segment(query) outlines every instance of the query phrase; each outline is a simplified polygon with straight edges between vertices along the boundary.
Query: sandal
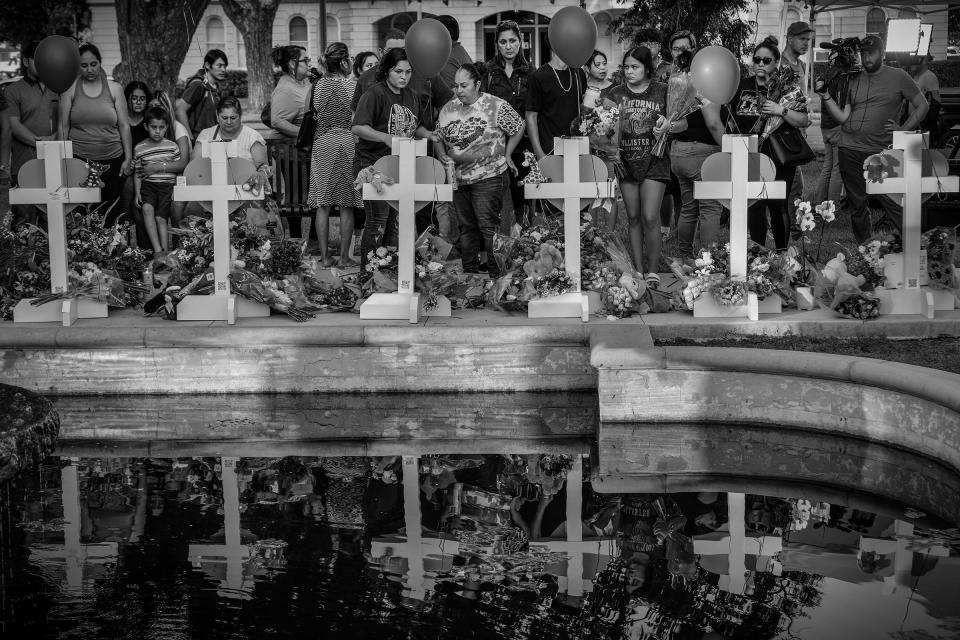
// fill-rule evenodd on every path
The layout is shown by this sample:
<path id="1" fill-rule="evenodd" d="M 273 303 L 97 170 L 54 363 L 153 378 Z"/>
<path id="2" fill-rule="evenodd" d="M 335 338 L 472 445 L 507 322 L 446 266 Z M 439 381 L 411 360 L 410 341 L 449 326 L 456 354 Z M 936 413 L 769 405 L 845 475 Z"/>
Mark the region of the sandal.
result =
<path id="1" fill-rule="evenodd" d="M 659 274 L 651 272 L 645 275 L 645 281 L 648 287 L 655 289 L 659 289 L 660 283 L 660 279 Z"/>

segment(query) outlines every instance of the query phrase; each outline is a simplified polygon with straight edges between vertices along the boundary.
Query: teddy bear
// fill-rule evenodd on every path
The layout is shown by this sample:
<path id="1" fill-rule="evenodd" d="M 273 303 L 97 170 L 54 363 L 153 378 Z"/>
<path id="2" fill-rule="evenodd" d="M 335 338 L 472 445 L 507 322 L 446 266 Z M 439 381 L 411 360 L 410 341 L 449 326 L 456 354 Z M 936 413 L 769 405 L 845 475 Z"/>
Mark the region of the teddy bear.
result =
<path id="1" fill-rule="evenodd" d="M 822 270 L 822 274 L 824 278 L 828 283 L 844 289 L 855 288 L 860 289 L 866 282 L 866 277 L 862 275 L 855 276 L 848 273 L 844 254 L 838 252 L 837 256 L 828 261 Z"/>
<path id="2" fill-rule="evenodd" d="M 529 279 L 534 280 L 547 276 L 554 270 L 563 266 L 563 257 L 559 250 L 552 244 L 545 243 L 540 246 L 533 259 L 529 260 L 525 263 L 523 268 Z"/>

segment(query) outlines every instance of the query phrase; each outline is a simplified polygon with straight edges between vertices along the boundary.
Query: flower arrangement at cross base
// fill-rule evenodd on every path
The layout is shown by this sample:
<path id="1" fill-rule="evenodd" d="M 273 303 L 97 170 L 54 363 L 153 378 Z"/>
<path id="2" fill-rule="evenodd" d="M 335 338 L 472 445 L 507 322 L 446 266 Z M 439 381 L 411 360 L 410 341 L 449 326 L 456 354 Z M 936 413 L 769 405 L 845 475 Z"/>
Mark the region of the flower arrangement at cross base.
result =
<path id="1" fill-rule="evenodd" d="M 147 262 L 145 252 L 127 246 L 129 224 L 121 223 L 105 228 L 101 207 L 90 208 L 79 206 L 70 210 L 65 217 L 67 251 L 68 255 L 68 290 L 55 294 L 51 293 L 49 249 L 48 235 L 38 226 L 27 224 L 15 231 L 11 230 L 12 215 L 8 213 L 3 219 L 0 234 L 0 319 L 12 319 L 13 309 L 20 300 L 32 298 L 41 300 L 40 304 L 58 299 L 81 296 L 88 297 L 115 307 L 133 306 L 141 303 L 145 289 L 140 283 L 142 273 Z"/>
<path id="2" fill-rule="evenodd" d="M 826 224 L 833 222 L 836 216 L 836 207 L 833 201 L 829 200 L 822 202 L 815 207 L 811 206 L 810 202 L 797 199 L 793 202 L 796 208 L 795 215 L 796 222 L 802 233 L 799 246 L 792 245 L 786 253 L 799 262 L 800 268 L 797 274 L 798 284 L 813 284 L 812 279 L 820 264 L 820 256 Z M 812 240 L 806 235 L 817 227 L 817 216 L 821 220 L 819 236 L 817 240 L 815 253 L 811 253 Z"/>

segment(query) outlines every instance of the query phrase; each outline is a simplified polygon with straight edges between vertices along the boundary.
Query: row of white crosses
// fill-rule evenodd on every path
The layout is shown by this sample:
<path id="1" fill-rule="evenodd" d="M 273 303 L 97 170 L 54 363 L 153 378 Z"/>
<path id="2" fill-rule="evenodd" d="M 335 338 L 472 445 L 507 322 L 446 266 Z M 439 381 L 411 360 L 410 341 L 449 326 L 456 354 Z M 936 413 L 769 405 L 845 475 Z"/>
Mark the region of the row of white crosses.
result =
<path id="1" fill-rule="evenodd" d="M 394 137 L 392 151 L 399 159 L 399 180 L 377 191 L 370 183 L 363 186 L 363 199 L 389 201 L 399 211 L 398 292 L 373 294 L 361 307 L 361 319 L 401 319 L 415 323 L 426 313 L 414 288 L 415 212 L 419 203 L 452 201 L 451 185 L 417 182 L 416 166 L 427 153 L 426 141 Z M 178 306 L 178 320 L 224 320 L 233 325 L 237 317 L 268 316 L 269 308 L 230 293 L 230 257 L 229 210 L 231 202 L 263 199 L 262 194 L 242 189 L 228 180 L 228 158 L 236 155 L 233 142 L 204 142 L 201 155 L 211 161 L 211 185 L 175 186 L 175 201 L 204 201 L 212 203 L 214 234 L 214 293 L 209 296 L 187 296 Z M 869 193 L 901 194 L 904 212 L 904 288 L 891 292 L 882 292 L 882 313 L 921 313 L 931 318 L 936 308 L 953 308 L 953 298 L 919 286 L 920 211 L 923 193 L 960 191 L 957 176 L 922 176 L 922 158 L 926 133 L 894 132 L 894 148 L 904 151 L 904 176 L 866 185 Z M 588 138 L 555 138 L 555 148 L 563 163 L 563 178 L 561 182 L 526 185 L 526 198 L 564 200 L 565 268 L 575 290 L 563 295 L 530 302 L 528 314 L 530 318 L 575 317 L 588 321 L 589 305 L 580 288 L 580 215 L 582 198 L 613 198 L 613 182 L 581 181 L 581 157 L 589 155 Z M 724 135 L 720 154 L 727 155 L 730 168 L 729 180 L 695 183 L 695 199 L 718 199 L 730 208 L 730 276 L 745 281 L 747 274 L 747 215 L 749 200 L 786 198 L 784 181 L 750 181 L 750 156 L 757 153 L 759 139 L 754 135 Z M 46 205 L 50 222 L 51 280 L 54 293 L 67 289 L 67 258 L 64 216 L 72 206 L 99 201 L 99 190 L 65 185 L 64 161 L 73 156 L 70 142 L 38 143 L 38 156 L 44 160 L 45 180 L 44 188 L 11 190 L 11 203 Z M 40 321 L 61 320 L 66 326 L 79 317 L 106 317 L 106 305 L 72 299 L 35 308 L 24 300 L 15 311 L 15 321 Z M 755 293 L 748 293 L 745 305 L 723 307 L 706 295 L 695 302 L 695 317 L 747 317 L 757 321 L 760 307 Z M 429 315 L 450 315 L 449 301 L 443 298 Z"/>

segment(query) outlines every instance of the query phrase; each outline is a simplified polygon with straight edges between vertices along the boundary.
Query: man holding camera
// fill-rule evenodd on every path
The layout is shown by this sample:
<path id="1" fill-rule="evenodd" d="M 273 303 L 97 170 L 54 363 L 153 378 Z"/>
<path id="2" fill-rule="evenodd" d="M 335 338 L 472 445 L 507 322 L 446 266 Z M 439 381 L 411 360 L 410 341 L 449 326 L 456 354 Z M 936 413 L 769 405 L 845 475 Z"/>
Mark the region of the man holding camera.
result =
<path id="1" fill-rule="evenodd" d="M 829 113 L 841 126 L 839 149 L 839 167 L 847 193 L 847 203 L 856 240 L 861 244 L 871 236 L 871 230 L 863 162 L 871 155 L 879 153 L 891 144 L 893 132 L 897 130 L 914 131 L 926 115 L 928 104 L 917 84 L 904 70 L 884 65 L 885 45 L 880 37 L 870 34 L 859 43 L 863 71 L 850 79 L 847 104 L 841 107 L 831 97 L 823 81 L 818 80 L 816 89 Z M 902 223 L 902 212 L 900 207 L 884 195 L 879 201 L 891 223 L 898 229 Z M 898 125 L 898 117 L 904 100 L 911 105 L 910 115 L 902 125 Z"/>

